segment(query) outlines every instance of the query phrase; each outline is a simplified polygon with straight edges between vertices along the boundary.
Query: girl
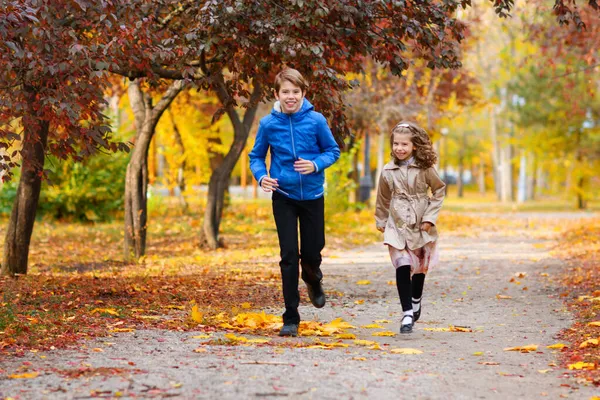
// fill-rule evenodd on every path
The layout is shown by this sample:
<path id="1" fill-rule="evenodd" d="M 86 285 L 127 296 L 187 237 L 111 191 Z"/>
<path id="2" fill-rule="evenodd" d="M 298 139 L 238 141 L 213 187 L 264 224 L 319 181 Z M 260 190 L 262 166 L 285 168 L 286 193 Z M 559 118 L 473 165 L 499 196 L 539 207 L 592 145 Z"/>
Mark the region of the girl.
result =
<path id="1" fill-rule="evenodd" d="M 413 324 L 419 319 L 421 312 L 421 301 L 425 277 L 429 267 L 435 266 L 437 259 L 436 243 L 438 236 L 435 224 L 445 196 L 445 183 L 441 180 L 434 167 L 436 156 L 428 134 L 416 124 L 402 121 L 393 128 L 390 138 L 393 160 L 384 166 L 379 181 L 375 215 L 377 229 L 384 233 L 384 244 L 388 246 L 392 264 L 396 270 L 396 283 L 403 311 L 400 333 L 412 333 Z M 428 189 L 431 189 L 432 197 L 428 197 Z"/>

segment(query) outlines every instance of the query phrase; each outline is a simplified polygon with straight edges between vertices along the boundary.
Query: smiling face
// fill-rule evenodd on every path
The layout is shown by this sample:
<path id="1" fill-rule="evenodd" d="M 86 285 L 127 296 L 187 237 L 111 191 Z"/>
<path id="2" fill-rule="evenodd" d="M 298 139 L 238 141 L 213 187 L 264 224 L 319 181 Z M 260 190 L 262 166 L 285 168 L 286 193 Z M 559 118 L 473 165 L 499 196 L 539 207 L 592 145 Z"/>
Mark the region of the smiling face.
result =
<path id="1" fill-rule="evenodd" d="M 408 160 L 411 156 L 413 152 L 414 148 L 411 138 L 411 134 L 405 133 L 395 133 L 393 137 L 392 148 L 393 153 L 399 160 L 403 161 Z"/>
<path id="2" fill-rule="evenodd" d="M 278 92 L 277 91 L 275 95 L 276 99 L 280 101 L 281 108 L 282 112 L 289 114 L 295 113 L 300 109 L 304 95 L 304 94 L 301 88 L 286 80 L 282 82 Z"/>

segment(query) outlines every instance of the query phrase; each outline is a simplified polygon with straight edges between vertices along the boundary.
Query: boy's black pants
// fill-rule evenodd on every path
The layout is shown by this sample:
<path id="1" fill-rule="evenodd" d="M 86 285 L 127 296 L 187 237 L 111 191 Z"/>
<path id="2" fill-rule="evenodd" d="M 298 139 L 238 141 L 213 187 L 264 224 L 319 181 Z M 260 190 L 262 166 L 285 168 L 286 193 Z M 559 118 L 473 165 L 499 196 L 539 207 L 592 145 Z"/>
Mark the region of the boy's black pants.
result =
<path id="1" fill-rule="evenodd" d="M 302 268 L 302 279 L 309 284 L 318 284 L 322 279 L 322 273 L 320 267 L 322 259 L 321 252 L 325 244 L 324 219 L 324 197 L 317 199 L 300 201 L 289 198 L 275 191 L 272 196 L 273 211 L 279 239 L 281 261 L 280 266 L 282 278 L 283 293 L 286 310 L 283 315 L 283 324 L 298 324 L 300 320 L 298 309 L 300 297 L 298 288 L 299 278 L 299 263 Z M 298 242 L 298 220 L 300 227 L 300 250 Z"/>

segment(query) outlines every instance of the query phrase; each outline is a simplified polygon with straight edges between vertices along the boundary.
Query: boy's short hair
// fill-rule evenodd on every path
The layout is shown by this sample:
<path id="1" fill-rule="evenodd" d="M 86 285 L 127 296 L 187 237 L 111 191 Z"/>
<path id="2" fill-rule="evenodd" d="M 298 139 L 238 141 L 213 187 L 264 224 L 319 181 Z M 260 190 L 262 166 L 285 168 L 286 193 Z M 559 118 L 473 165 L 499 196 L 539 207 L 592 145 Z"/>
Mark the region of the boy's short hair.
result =
<path id="1" fill-rule="evenodd" d="M 296 86 L 300 87 L 303 93 L 307 91 L 308 87 L 308 83 L 306 80 L 298 70 L 291 68 L 286 68 L 277 74 L 274 84 L 275 91 L 278 93 L 284 81 L 288 81 Z"/>

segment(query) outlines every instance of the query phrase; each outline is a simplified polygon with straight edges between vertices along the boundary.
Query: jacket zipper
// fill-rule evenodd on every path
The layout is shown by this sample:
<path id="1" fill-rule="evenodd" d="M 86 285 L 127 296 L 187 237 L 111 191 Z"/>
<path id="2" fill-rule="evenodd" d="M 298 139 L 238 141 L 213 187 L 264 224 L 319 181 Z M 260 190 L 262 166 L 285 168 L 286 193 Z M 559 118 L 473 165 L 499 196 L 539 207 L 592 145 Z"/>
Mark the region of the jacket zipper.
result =
<path id="1" fill-rule="evenodd" d="M 290 113 L 289 117 L 290 129 L 291 138 L 293 153 L 295 161 L 298 159 L 297 156 L 295 148 L 294 133 L 292 121 L 292 116 Z M 302 201 L 303 199 L 303 193 L 302 184 L 303 186 L 302 180 L 302 176 L 298 171 L 300 183 L 300 197 Z"/>

